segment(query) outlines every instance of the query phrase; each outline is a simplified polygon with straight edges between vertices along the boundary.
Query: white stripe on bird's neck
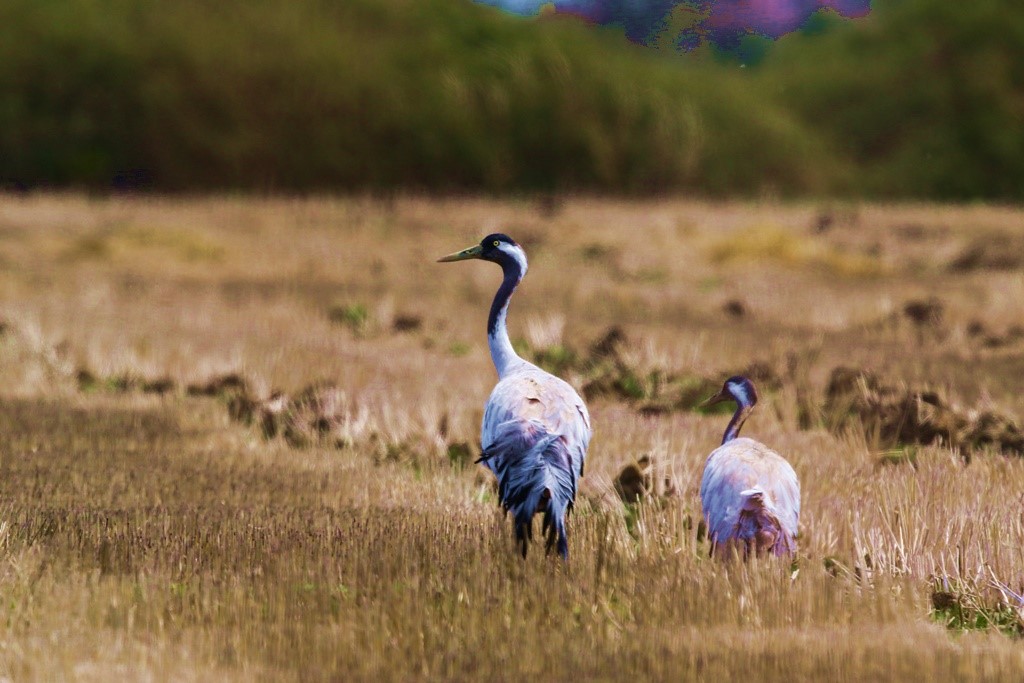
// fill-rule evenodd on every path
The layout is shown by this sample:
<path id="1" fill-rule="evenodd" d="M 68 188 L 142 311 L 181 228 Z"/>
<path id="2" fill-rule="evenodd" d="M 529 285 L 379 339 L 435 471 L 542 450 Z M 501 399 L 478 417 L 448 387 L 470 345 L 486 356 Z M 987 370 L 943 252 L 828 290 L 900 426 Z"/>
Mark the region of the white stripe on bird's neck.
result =
<path id="1" fill-rule="evenodd" d="M 737 382 L 731 382 L 729 385 L 729 389 L 736 401 L 740 404 L 746 406 L 752 405 L 749 395 L 744 386 Z"/>
<path id="2" fill-rule="evenodd" d="M 520 247 L 504 244 L 499 249 L 514 259 L 515 264 L 504 268 L 505 278 L 495 297 L 492 307 L 493 324 L 488 325 L 488 343 L 492 359 L 500 379 L 506 376 L 512 368 L 524 362 L 517 354 L 509 338 L 507 327 L 507 313 L 512 294 L 527 272 L 528 266 L 525 254 Z"/>

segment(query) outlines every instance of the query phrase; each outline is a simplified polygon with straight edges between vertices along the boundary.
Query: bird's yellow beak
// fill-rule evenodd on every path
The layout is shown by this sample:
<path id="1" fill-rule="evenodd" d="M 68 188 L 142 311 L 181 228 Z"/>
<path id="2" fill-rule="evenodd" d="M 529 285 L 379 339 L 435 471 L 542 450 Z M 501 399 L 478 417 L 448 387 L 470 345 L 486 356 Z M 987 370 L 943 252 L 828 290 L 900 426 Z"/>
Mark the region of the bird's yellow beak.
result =
<path id="1" fill-rule="evenodd" d="M 477 259 L 481 258 L 482 249 L 479 244 L 458 252 L 453 253 L 438 259 L 438 262 L 451 262 L 472 259 Z"/>
<path id="2" fill-rule="evenodd" d="M 733 400 L 731 395 L 724 388 L 701 403 L 700 403 L 698 407 L 708 407 L 726 401 Z"/>

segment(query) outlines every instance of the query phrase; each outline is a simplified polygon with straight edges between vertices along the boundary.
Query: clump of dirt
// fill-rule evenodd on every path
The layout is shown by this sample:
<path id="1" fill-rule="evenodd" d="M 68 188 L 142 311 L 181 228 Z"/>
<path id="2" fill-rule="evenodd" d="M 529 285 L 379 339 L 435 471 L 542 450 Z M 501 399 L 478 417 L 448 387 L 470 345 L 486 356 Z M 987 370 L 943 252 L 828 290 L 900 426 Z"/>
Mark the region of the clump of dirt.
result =
<path id="1" fill-rule="evenodd" d="M 264 438 L 270 440 L 280 437 L 292 448 L 322 447 L 344 449 L 353 445 L 351 405 L 345 392 L 331 382 L 318 382 L 307 387 L 293 396 L 275 390 L 266 399 L 255 396 L 248 391 L 248 384 L 228 395 L 227 406 L 230 418 L 245 425 L 257 427 Z M 408 438 L 399 441 L 386 439 L 375 433 L 368 434 L 366 442 L 376 464 L 395 463 L 418 467 L 426 463 L 438 462 L 438 447 L 451 467 L 461 469 L 471 465 L 479 455 L 479 447 L 468 442 L 448 439 L 448 416 L 443 415 L 438 427 L 440 442 L 427 438 Z"/>
<path id="2" fill-rule="evenodd" d="M 1024 597 L 1005 584 L 992 577 L 987 583 L 974 579 L 945 576 L 933 577 L 930 595 L 932 617 L 950 629 L 960 632 L 975 630 L 983 631 L 996 630 L 1012 637 L 1024 637 Z"/>
<path id="3" fill-rule="evenodd" d="M 920 327 L 939 327 L 942 325 L 944 316 L 944 306 L 941 300 L 936 297 L 930 297 L 923 300 L 915 300 L 907 301 L 904 306 L 903 311 L 904 316 L 916 325 Z"/>
<path id="4" fill-rule="evenodd" d="M 991 349 L 997 349 L 1018 344 L 1024 340 L 1024 326 L 1014 324 L 1009 326 L 1002 333 L 992 330 L 979 320 L 972 320 L 967 326 L 965 331 L 968 338 L 984 348 Z"/>
<path id="5" fill-rule="evenodd" d="M 149 393 L 161 395 L 171 393 L 177 390 L 177 386 L 176 382 L 168 377 L 162 377 L 154 379 L 147 380 L 142 383 L 141 390 L 145 393 Z"/>
<path id="6" fill-rule="evenodd" d="M 435 458 L 436 452 L 433 445 L 422 438 L 410 437 L 397 441 L 387 441 L 374 436 L 373 441 L 372 456 L 375 465 L 394 464 L 412 467 L 417 469 L 428 463 L 436 462 Z M 457 468 L 462 466 L 458 463 L 449 460 L 449 464 Z"/>
<path id="7" fill-rule="evenodd" d="M 823 234 L 827 232 L 834 226 L 836 219 L 833 212 L 827 210 L 819 213 L 814 222 L 813 229 L 814 233 Z"/>
<path id="8" fill-rule="evenodd" d="M 1024 431 L 1009 417 L 991 410 L 985 410 L 975 413 L 969 437 L 976 446 L 990 446 L 1006 452 L 1010 452 L 1020 455 L 1024 455 Z"/>
<path id="9" fill-rule="evenodd" d="M 961 253 L 949 263 L 949 270 L 960 273 L 971 272 L 981 270 L 1010 270 L 1024 268 L 1024 237 L 1009 234 L 981 236 L 966 246 Z"/>
<path id="10" fill-rule="evenodd" d="M 253 423 L 257 407 L 259 402 L 246 394 L 237 394 L 229 398 L 227 405 L 229 416 L 231 420 L 249 424 Z"/>
<path id="11" fill-rule="evenodd" d="M 131 373 L 123 373 L 106 377 L 100 377 L 87 368 L 79 368 L 75 373 L 75 380 L 79 391 L 85 392 L 104 391 L 119 393 L 128 393 L 139 392 L 148 394 L 165 395 L 176 391 L 178 387 L 177 383 L 169 377 L 147 378 Z"/>
<path id="12" fill-rule="evenodd" d="M 204 382 L 189 384 L 185 390 L 188 396 L 229 397 L 236 395 L 250 395 L 250 384 L 246 378 L 237 373 L 229 373 L 212 377 Z"/>
<path id="13" fill-rule="evenodd" d="M 351 404 L 345 392 L 332 383 L 322 381 L 309 386 L 293 396 L 280 391 L 273 391 L 266 399 L 253 395 L 247 389 L 230 394 L 226 405 L 231 419 L 247 425 L 258 427 L 263 437 L 270 440 L 281 436 L 290 447 L 297 448 L 323 446 L 342 449 L 353 445 Z M 454 460 L 457 454 L 449 454 Z"/>
<path id="14" fill-rule="evenodd" d="M 628 341 L 626 333 L 621 327 L 614 325 L 607 329 L 605 333 L 597 340 L 592 344 L 589 351 L 591 356 L 596 359 L 612 359 L 616 358 L 620 355 L 622 348 Z"/>
<path id="15" fill-rule="evenodd" d="M 827 421 L 834 432 L 857 420 L 869 438 L 876 439 L 883 447 L 890 448 L 911 444 L 941 444 L 961 449 L 967 454 L 991 447 L 1004 452 L 1024 455 L 1024 432 L 1011 417 L 989 410 L 967 410 L 941 396 L 938 392 L 912 389 L 883 383 L 875 374 L 854 368 L 838 367 L 833 370 L 826 392 L 824 411 Z"/>
<path id="16" fill-rule="evenodd" d="M 141 377 L 128 373 L 124 373 L 106 378 L 104 382 L 104 387 L 115 392 L 122 393 L 127 393 L 135 391 L 141 388 L 143 381 Z"/>
<path id="17" fill-rule="evenodd" d="M 292 402 L 282 401 L 283 425 L 283 435 L 286 442 L 293 447 L 304 447 L 324 442 L 339 444 L 342 440 L 340 432 L 346 418 L 346 401 L 344 392 L 333 384 L 327 383 L 318 383 L 308 387 L 298 394 Z"/>
<path id="18" fill-rule="evenodd" d="M 753 361 L 736 374 L 746 377 L 756 384 L 759 389 L 774 391 L 780 390 L 783 385 L 783 379 L 781 375 L 772 364 L 764 361 Z"/>
<path id="19" fill-rule="evenodd" d="M 268 439 L 272 439 L 283 432 L 292 402 L 288 395 L 279 391 L 274 391 L 266 398 L 258 397 L 251 389 L 251 382 L 236 373 L 231 373 L 211 378 L 206 382 L 189 385 L 185 393 L 190 396 L 215 397 L 225 400 L 230 420 L 244 424 L 258 426 L 263 436 Z"/>
<path id="20" fill-rule="evenodd" d="M 931 597 L 932 608 L 937 611 L 943 611 L 951 609 L 957 606 L 958 602 L 958 598 L 957 594 L 951 591 L 941 590 L 932 590 Z"/>
<path id="21" fill-rule="evenodd" d="M 898 314 L 895 310 L 889 317 L 888 324 L 895 328 L 898 324 L 900 316 L 910 323 L 917 337 L 918 343 L 924 343 L 926 339 L 931 339 L 941 342 L 948 338 L 950 331 L 949 327 L 946 323 L 946 305 L 939 297 L 931 296 L 926 298 L 907 300 Z"/>
<path id="22" fill-rule="evenodd" d="M 410 314 L 400 314 L 394 317 L 392 324 L 392 329 L 396 332 L 402 333 L 415 331 L 421 329 L 423 325 L 423 320 L 421 316 Z"/>
<path id="23" fill-rule="evenodd" d="M 477 457 L 477 451 L 469 442 L 463 441 L 456 441 L 447 443 L 446 452 L 446 456 L 450 464 L 455 468 L 462 469 L 474 463 Z"/>
<path id="24" fill-rule="evenodd" d="M 290 402 L 289 396 L 281 392 L 273 392 L 269 398 L 263 399 L 254 398 L 246 393 L 237 393 L 229 397 L 227 404 L 229 416 L 232 420 L 248 425 L 258 425 L 265 438 L 271 439 L 283 431 L 284 421 Z"/>
<path id="25" fill-rule="evenodd" d="M 264 437 L 270 440 L 284 431 L 290 408 L 290 398 L 282 392 L 276 391 L 267 399 L 259 402 L 256 406 L 254 413 L 255 420 L 258 424 Z"/>
<path id="26" fill-rule="evenodd" d="M 644 455 L 635 461 L 626 465 L 616 477 L 613 483 L 615 490 L 622 502 L 632 504 L 646 498 L 666 498 L 676 495 L 676 486 L 670 476 L 659 477 L 653 460 L 650 456 Z"/>
<path id="27" fill-rule="evenodd" d="M 345 303 L 331 306 L 327 311 L 328 320 L 332 323 L 346 327 L 357 335 L 365 335 L 369 330 L 372 323 L 370 311 L 367 306 L 361 303 Z"/>
<path id="28" fill-rule="evenodd" d="M 841 207 L 823 207 L 818 212 L 814 218 L 811 226 L 812 232 L 820 235 L 830 232 L 833 228 L 844 227 L 856 227 L 860 222 L 860 217 L 859 213 L 856 209 Z"/>
<path id="29" fill-rule="evenodd" d="M 731 299 L 723 304 L 722 309 L 724 313 L 733 318 L 739 319 L 747 315 L 747 308 L 743 301 L 736 299 Z"/>
<path id="30" fill-rule="evenodd" d="M 534 349 L 525 343 L 520 343 L 520 353 L 549 372 L 575 381 L 586 399 L 591 400 L 602 396 L 631 403 L 643 414 L 658 414 L 681 410 L 692 410 L 721 387 L 722 380 L 737 372 L 733 371 L 710 377 L 674 371 L 661 367 L 641 366 L 628 352 L 635 344 L 621 327 L 613 326 L 600 336 L 583 353 L 562 345 Z M 765 390 L 776 390 L 782 386 L 782 379 L 771 364 L 764 362 L 755 362 L 738 372 L 749 377 Z"/>
<path id="31" fill-rule="evenodd" d="M 98 377 L 91 371 L 86 368 L 81 368 L 76 371 L 76 382 L 80 391 L 92 391 L 99 387 L 100 381 Z"/>
<path id="32" fill-rule="evenodd" d="M 645 456 L 636 462 L 626 465 L 614 480 L 615 489 L 621 499 L 627 503 L 635 503 L 645 496 L 649 488 L 650 483 L 649 469 L 649 459 Z"/>

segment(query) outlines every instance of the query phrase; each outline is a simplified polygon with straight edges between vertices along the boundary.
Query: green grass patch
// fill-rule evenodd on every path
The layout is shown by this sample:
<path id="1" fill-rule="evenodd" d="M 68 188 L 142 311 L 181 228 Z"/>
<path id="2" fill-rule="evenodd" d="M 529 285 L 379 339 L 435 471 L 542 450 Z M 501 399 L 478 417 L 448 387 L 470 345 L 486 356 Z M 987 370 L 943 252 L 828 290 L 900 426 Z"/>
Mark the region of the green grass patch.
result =
<path id="1" fill-rule="evenodd" d="M 363 303 L 352 303 L 333 306 L 329 309 L 327 314 L 330 321 L 346 327 L 355 333 L 363 333 L 368 329 L 370 321 L 370 313 L 368 308 Z"/>

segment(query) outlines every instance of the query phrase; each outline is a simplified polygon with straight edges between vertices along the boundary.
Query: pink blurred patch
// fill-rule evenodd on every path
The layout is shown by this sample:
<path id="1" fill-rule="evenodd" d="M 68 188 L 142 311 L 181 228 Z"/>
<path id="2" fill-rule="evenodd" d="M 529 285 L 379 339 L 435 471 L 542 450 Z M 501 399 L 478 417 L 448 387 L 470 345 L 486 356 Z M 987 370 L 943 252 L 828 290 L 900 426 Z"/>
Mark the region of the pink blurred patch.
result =
<path id="1" fill-rule="evenodd" d="M 818 0 L 814 2 L 802 2 L 791 0 L 736 0 L 732 2 L 719 2 L 714 4 L 707 20 L 706 25 L 713 30 L 750 30 L 769 36 L 779 36 L 796 30 L 802 26 L 814 12 L 820 9 L 829 9 L 844 17 L 853 18 L 866 16 L 870 10 L 870 5 L 862 1 L 840 0 Z"/>

